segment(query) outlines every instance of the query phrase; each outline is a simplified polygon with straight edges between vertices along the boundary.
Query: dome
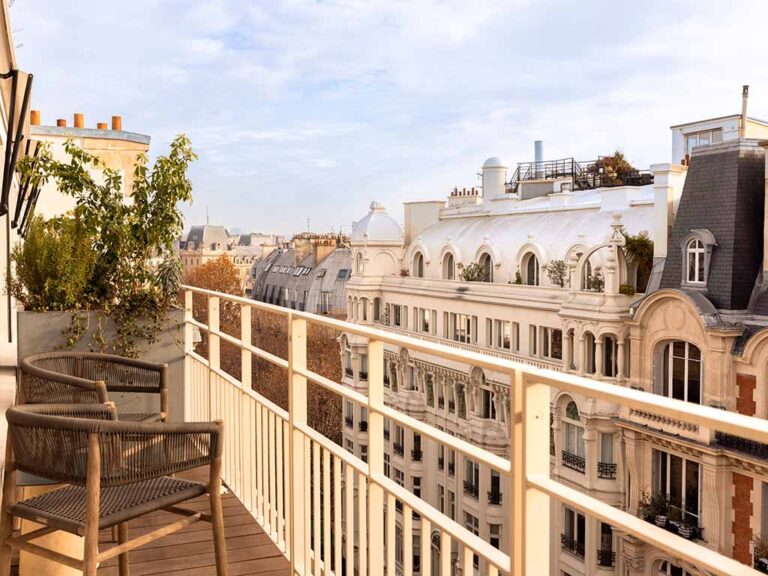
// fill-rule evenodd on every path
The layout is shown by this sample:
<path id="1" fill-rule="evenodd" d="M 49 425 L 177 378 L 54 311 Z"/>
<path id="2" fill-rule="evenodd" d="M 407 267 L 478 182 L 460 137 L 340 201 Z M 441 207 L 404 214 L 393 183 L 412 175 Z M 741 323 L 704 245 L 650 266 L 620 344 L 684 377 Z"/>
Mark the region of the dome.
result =
<path id="1" fill-rule="evenodd" d="M 483 163 L 483 168 L 507 168 L 506 164 L 498 157 L 490 157 Z"/>
<path id="2" fill-rule="evenodd" d="M 362 219 L 354 225 L 350 239 L 351 243 L 391 243 L 402 244 L 404 237 L 402 229 L 398 223 L 388 214 L 383 204 L 375 201 L 371 203 L 369 213 Z"/>

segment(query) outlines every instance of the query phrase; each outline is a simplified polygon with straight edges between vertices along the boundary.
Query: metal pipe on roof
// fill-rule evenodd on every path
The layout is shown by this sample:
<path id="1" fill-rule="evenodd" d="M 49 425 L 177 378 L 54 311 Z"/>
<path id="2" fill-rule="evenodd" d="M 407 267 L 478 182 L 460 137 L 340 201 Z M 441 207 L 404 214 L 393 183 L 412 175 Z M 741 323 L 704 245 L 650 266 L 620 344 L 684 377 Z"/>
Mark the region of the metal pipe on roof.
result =
<path id="1" fill-rule="evenodd" d="M 740 129 L 739 138 L 746 138 L 746 129 L 748 104 L 749 90 L 749 85 L 743 85 L 742 98 L 742 107 L 741 116 Z"/>

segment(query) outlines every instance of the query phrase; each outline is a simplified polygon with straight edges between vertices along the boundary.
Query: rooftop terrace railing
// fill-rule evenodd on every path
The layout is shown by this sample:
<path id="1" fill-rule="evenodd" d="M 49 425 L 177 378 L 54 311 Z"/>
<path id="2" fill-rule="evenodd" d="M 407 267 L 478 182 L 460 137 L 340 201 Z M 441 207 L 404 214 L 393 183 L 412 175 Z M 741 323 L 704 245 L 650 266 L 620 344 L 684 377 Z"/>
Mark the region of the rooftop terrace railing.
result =
<path id="1" fill-rule="evenodd" d="M 432 574 L 432 533 L 439 533 L 439 573 L 448 576 L 455 561 L 465 574 L 474 574 L 474 554 L 482 558 L 483 575 L 496 576 L 501 572 L 516 576 L 550 575 L 549 549 L 553 544 L 549 509 L 552 498 L 664 552 L 673 560 L 687 562 L 716 576 L 745 576 L 759 574 L 754 569 L 551 479 L 549 467 L 550 387 L 710 427 L 719 431 L 768 444 L 768 422 L 705 406 L 691 404 L 627 388 L 389 332 L 205 290 L 185 286 L 185 420 L 223 419 L 227 435 L 222 473 L 224 480 L 290 561 L 294 575 L 337 576 L 356 573 L 377 576 L 413 573 L 414 513 L 419 514 L 421 574 Z M 441 358 L 508 374 L 511 388 L 511 459 L 502 458 L 384 405 L 383 387 L 384 344 L 404 347 Z M 500 551 L 384 475 L 384 417 L 498 472 L 511 511 L 504 525 L 505 540 Z M 368 396 L 307 369 L 307 324 L 316 324 L 367 339 L 369 365 Z M 368 463 L 356 457 L 307 425 L 307 386 L 310 381 L 368 410 Z M 284 359 L 251 344 L 251 315 L 253 311 L 280 315 L 287 321 L 288 356 Z M 252 356 L 287 370 L 288 411 L 251 389 Z M 225 342 L 241 351 L 241 379 L 234 378 L 220 367 L 220 345 Z M 220 330 L 221 301 L 240 309 L 239 338 Z M 381 544 L 395 542 L 398 508 L 402 508 L 402 567 L 396 567 L 396 546 Z M 207 298 L 207 324 L 193 317 L 193 298 Z M 195 328 L 207 337 L 207 358 L 195 352 Z M 457 544 L 458 558 L 451 558 L 452 545 Z"/>

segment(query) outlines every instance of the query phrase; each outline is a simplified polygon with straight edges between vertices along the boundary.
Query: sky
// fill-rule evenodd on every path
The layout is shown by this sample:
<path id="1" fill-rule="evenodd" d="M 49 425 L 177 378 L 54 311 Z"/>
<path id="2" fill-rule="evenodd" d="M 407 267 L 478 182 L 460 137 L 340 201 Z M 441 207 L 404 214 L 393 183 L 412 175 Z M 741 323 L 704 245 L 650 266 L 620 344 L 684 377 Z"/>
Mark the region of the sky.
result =
<path id="1" fill-rule="evenodd" d="M 349 230 L 352 222 L 366 215 L 371 200 L 379 200 L 401 222 L 403 201 L 444 199 L 453 187 L 478 185 L 477 173 L 486 157 L 499 156 L 511 167 L 533 159 L 533 140 L 544 140 L 545 158 L 591 159 L 620 150 L 639 168 L 671 160 L 671 124 L 740 112 L 742 84 L 751 84 L 750 116 L 768 118 L 768 3 L 763 0 L 556 1 L 414 0 L 130 0 L 15 0 L 10 11 L 19 67 L 35 74 L 32 108 L 41 110 L 44 125 L 83 111 L 88 127 L 122 114 L 123 129 L 151 135 L 151 154 L 163 154 L 176 133 L 187 133 L 200 159 L 192 166 L 193 205 L 183 207 L 187 226 L 206 222 L 249 231 L 288 234 L 305 230 Z"/>

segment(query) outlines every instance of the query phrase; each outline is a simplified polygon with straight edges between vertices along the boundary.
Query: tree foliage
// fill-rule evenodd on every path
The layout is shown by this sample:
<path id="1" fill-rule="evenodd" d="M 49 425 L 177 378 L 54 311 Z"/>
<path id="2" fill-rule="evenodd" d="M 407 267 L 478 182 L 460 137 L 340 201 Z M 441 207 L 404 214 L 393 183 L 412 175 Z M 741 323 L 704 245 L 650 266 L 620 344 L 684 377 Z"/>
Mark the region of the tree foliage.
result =
<path id="1" fill-rule="evenodd" d="M 619 185 L 624 184 L 626 176 L 638 173 L 637 169 L 627 160 L 624 154 L 619 151 L 615 151 L 612 155 L 600 157 L 591 169 L 596 172 L 601 174 L 600 179 L 602 185 Z"/>
<path id="2" fill-rule="evenodd" d="M 642 231 L 635 235 L 628 233 L 625 229 L 621 229 L 626 241 L 624 250 L 628 263 L 636 266 L 637 272 L 637 292 L 645 292 L 651 273 L 653 266 L 654 245 L 647 231 Z"/>
<path id="3" fill-rule="evenodd" d="M 173 140 L 168 155 L 158 157 L 153 166 L 149 167 L 147 156 L 143 154 L 137 156 L 133 174 L 133 184 L 129 202 L 125 197 L 120 172 L 106 166 L 100 158 L 80 148 L 70 140 L 65 143 L 66 160 L 56 160 L 47 146 L 42 147 L 36 159 L 24 158 L 19 164 L 19 172 L 34 184 L 43 185 L 51 179 L 61 192 L 75 198 L 76 208 L 61 220 L 71 220 L 81 232 L 79 250 L 91 250 L 94 260 L 93 270 L 83 294 L 83 300 L 70 306 L 76 308 L 97 308 L 114 320 L 117 327 L 117 340 L 112 346 L 114 350 L 129 355 L 135 355 L 135 340 L 142 339 L 153 342 L 169 307 L 176 302 L 180 265 L 173 253 L 173 243 L 182 231 L 182 217 L 178 203 L 191 201 L 192 185 L 187 176 L 188 167 L 196 157 L 186 136 L 180 135 Z M 36 288 L 19 275 L 19 290 L 34 295 Z M 39 309 L 53 309 L 50 305 L 42 301 Z M 56 273 L 55 268 L 48 268 L 48 275 Z M 156 259 L 165 260 L 159 267 Z"/>
<path id="4" fill-rule="evenodd" d="M 465 265 L 461 263 L 458 264 L 459 276 L 461 280 L 469 282 L 485 282 L 489 280 L 484 267 L 480 262 L 474 262 L 468 265 Z"/>
<path id="5" fill-rule="evenodd" d="M 548 278 L 552 284 L 560 287 L 564 287 L 566 283 L 568 272 L 567 266 L 564 260 L 554 259 L 549 262 L 545 268 Z"/>

